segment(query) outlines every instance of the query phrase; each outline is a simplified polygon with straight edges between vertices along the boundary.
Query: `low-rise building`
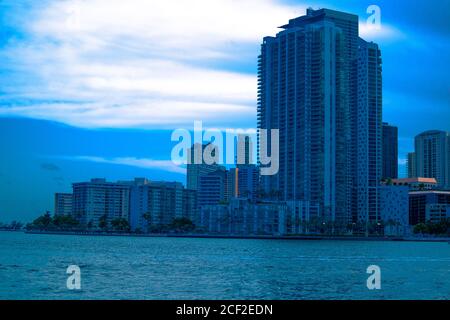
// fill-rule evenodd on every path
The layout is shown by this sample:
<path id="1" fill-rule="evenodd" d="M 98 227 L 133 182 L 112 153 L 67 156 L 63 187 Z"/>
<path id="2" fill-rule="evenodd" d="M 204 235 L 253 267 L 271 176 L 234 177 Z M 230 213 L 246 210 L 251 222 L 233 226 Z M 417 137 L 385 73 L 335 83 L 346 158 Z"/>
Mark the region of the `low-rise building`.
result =
<path id="1" fill-rule="evenodd" d="M 438 223 L 446 219 L 450 219 L 450 204 L 428 204 L 426 207 L 426 220 L 427 222 Z"/>
<path id="2" fill-rule="evenodd" d="M 410 232 L 409 219 L 409 186 L 384 185 L 379 187 L 380 218 L 384 226 L 384 231 L 385 235 L 395 235 L 397 236 L 406 235 Z"/>
<path id="3" fill-rule="evenodd" d="M 427 219 L 426 214 L 427 206 L 437 204 L 444 204 L 442 205 L 450 204 L 450 191 L 429 190 L 427 191 L 413 191 L 409 193 L 409 221 L 410 225 L 415 225 L 419 223 L 425 223 Z"/>

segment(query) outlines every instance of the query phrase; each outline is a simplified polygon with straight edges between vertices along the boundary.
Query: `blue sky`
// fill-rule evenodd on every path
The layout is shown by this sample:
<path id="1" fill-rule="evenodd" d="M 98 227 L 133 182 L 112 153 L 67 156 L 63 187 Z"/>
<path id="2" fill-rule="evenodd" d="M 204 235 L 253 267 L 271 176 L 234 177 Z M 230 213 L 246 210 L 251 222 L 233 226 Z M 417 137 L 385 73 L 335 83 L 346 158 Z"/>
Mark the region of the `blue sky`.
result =
<path id="1" fill-rule="evenodd" d="M 169 162 L 171 149 L 170 132 L 176 128 L 192 129 L 194 120 L 203 120 L 203 126 L 225 128 L 254 128 L 256 120 L 256 61 L 262 37 L 277 33 L 277 27 L 304 13 L 306 7 L 339 9 L 360 15 L 361 37 L 380 44 L 383 60 L 384 120 L 399 127 L 399 144 L 400 170 L 404 171 L 403 158 L 412 148 L 413 136 L 428 129 L 450 130 L 449 79 L 448 73 L 450 69 L 449 22 L 450 5 L 448 1 L 297 1 L 256 0 L 240 1 L 214 0 L 182 1 L 113 1 L 109 0 L 65 1 L 0 0 L 0 198 L 0 221 L 29 220 L 45 210 L 53 210 L 53 192 L 70 191 L 71 182 L 85 180 L 92 177 L 105 177 L 111 180 L 145 176 L 151 179 L 184 180 L 184 174 Z M 366 9 L 373 3 L 381 8 L 381 31 L 368 30 Z"/>

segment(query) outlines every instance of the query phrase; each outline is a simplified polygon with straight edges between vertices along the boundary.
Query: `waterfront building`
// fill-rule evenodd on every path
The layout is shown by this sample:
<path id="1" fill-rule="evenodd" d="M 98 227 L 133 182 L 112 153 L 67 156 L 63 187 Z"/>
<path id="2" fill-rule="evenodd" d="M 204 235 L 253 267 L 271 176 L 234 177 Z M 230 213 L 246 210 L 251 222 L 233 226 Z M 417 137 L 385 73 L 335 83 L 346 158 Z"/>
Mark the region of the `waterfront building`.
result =
<path id="1" fill-rule="evenodd" d="M 72 200 L 73 196 L 72 193 L 55 193 L 54 204 L 54 214 L 57 215 L 71 215 L 72 213 Z"/>
<path id="2" fill-rule="evenodd" d="M 384 185 L 379 187 L 380 205 L 380 214 L 382 223 L 384 226 L 384 235 L 390 235 L 402 236 L 410 234 L 409 219 L 409 187 L 407 186 Z"/>
<path id="3" fill-rule="evenodd" d="M 276 194 L 279 201 L 305 201 L 319 204 L 321 217 L 344 225 L 358 219 L 375 221 L 379 219 L 377 188 L 381 175 L 382 133 L 381 106 L 381 56 L 377 44 L 368 43 L 358 37 L 358 16 L 326 9 L 315 10 L 309 8 L 306 15 L 290 20 L 275 37 L 264 37 L 258 62 L 258 129 L 279 129 L 279 172 L 275 176 L 261 176 L 261 189 L 266 194 Z"/>
<path id="4" fill-rule="evenodd" d="M 252 203 L 246 199 L 233 198 L 228 204 L 205 205 L 200 208 L 200 217 L 199 226 L 204 232 L 233 235 L 281 235 L 286 234 L 286 216 L 288 208 L 286 203 L 275 202 L 271 203 Z"/>
<path id="5" fill-rule="evenodd" d="M 425 191 L 414 191 L 409 193 L 409 224 L 414 225 L 426 222 L 426 218 L 427 206 L 438 204 L 446 205 L 450 203 L 450 191 L 429 190 Z"/>
<path id="6" fill-rule="evenodd" d="M 398 179 L 398 127 L 394 126 L 387 123 L 383 123 L 383 135 L 382 170 L 382 178 L 387 179 L 389 178 L 394 179 Z"/>
<path id="7" fill-rule="evenodd" d="M 426 208 L 426 220 L 427 222 L 438 223 L 444 220 L 449 219 L 450 219 L 450 204 L 428 204 Z"/>
<path id="8" fill-rule="evenodd" d="M 131 186 L 130 197 L 130 226 L 133 231 L 139 230 L 144 231 L 148 231 L 150 226 L 166 226 L 172 223 L 175 218 L 187 218 L 195 224 L 197 220 L 197 199 L 195 190 L 185 189 L 181 183 L 177 182 L 153 181 L 148 181 L 145 183 L 136 183 Z"/>
<path id="9" fill-rule="evenodd" d="M 73 183 L 73 194 L 72 215 L 83 225 L 95 228 L 99 228 L 99 219 L 105 215 L 107 223 L 118 218 L 129 220 L 129 211 L 130 185 L 122 182 L 109 182 L 104 179 L 92 179 L 88 182 Z"/>

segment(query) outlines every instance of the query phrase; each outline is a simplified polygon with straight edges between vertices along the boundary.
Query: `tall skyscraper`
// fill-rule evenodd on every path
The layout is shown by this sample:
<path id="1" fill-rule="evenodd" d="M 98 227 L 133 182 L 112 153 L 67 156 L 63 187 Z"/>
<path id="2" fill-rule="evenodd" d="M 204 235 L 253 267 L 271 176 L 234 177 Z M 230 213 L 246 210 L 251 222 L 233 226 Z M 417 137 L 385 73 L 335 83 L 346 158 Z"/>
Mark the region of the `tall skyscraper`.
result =
<path id="1" fill-rule="evenodd" d="M 450 188 L 450 133 L 436 130 L 430 130 L 432 131 L 427 131 L 420 134 L 415 137 L 416 170 L 416 177 L 435 178 L 437 181 L 439 186 L 446 188 Z"/>
<path id="2" fill-rule="evenodd" d="M 387 123 L 383 123 L 383 149 L 382 177 L 386 179 L 388 178 L 395 179 L 399 178 L 398 177 L 398 128 Z"/>
<path id="3" fill-rule="evenodd" d="M 381 60 L 379 50 L 375 44 L 365 42 L 358 37 L 358 16 L 326 9 L 315 10 L 307 9 L 307 15 L 290 20 L 276 36 L 264 38 L 258 63 L 258 129 L 279 129 L 279 173 L 273 176 L 264 176 L 261 182 L 264 193 L 278 193 L 280 200 L 299 200 L 320 203 L 323 218 L 346 224 L 357 218 L 358 202 L 362 203 L 362 196 L 358 199 L 358 190 L 362 190 L 369 206 L 372 199 L 368 190 L 381 176 L 380 162 L 381 158 Z M 364 167 L 358 167 L 359 157 L 364 157 Z M 364 169 L 364 177 L 360 178 L 357 173 Z"/>
<path id="4" fill-rule="evenodd" d="M 416 178 L 417 176 L 416 160 L 416 156 L 415 152 L 409 152 L 407 156 L 407 168 L 408 178 Z"/>
<path id="5" fill-rule="evenodd" d="M 380 191 L 379 186 L 382 175 L 383 165 L 383 151 L 384 143 L 383 139 L 382 112 L 382 83 L 381 54 L 377 45 L 373 43 L 369 43 L 359 38 L 358 63 L 358 85 L 357 90 L 358 96 L 356 133 L 357 155 L 355 160 L 356 166 L 356 170 L 354 174 L 357 180 L 356 193 L 357 200 L 356 215 L 353 207 L 354 221 L 367 222 L 365 223 L 381 221 L 380 210 Z"/>

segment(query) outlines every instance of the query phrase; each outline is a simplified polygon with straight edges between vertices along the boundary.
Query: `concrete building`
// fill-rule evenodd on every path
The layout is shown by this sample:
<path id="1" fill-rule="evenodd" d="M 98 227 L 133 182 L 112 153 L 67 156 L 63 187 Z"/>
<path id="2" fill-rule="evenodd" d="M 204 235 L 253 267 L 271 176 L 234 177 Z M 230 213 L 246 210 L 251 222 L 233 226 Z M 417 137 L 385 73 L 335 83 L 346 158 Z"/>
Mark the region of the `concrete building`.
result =
<path id="1" fill-rule="evenodd" d="M 158 226 L 171 224 L 175 218 L 188 218 L 195 224 L 197 220 L 197 202 L 195 190 L 185 189 L 181 183 L 177 182 L 147 181 L 144 183 L 138 183 L 131 186 L 130 201 L 130 226 L 133 231 L 140 229 L 142 231 L 147 231 L 151 225 Z"/>
<path id="2" fill-rule="evenodd" d="M 99 218 L 105 215 L 108 223 L 114 219 L 121 218 L 129 220 L 129 211 L 130 185 L 126 183 L 112 182 L 108 182 L 104 179 L 91 179 L 90 182 L 73 183 L 73 194 L 72 215 L 83 225 L 95 228 L 99 227 Z"/>
<path id="3" fill-rule="evenodd" d="M 400 186 L 386 185 L 379 187 L 380 205 L 380 212 L 381 220 L 384 226 L 384 231 L 385 235 L 392 235 L 401 236 L 409 234 L 410 230 L 409 223 L 409 186 Z"/>
<path id="4" fill-rule="evenodd" d="M 258 129 L 279 129 L 279 171 L 277 175 L 261 177 L 261 187 L 265 194 L 277 194 L 280 201 L 305 201 L 319 204 L 323 218 L 346 225 L 356 219 L 378 219 L 377 208 L 377 184 L 381 175 L 381 61 L 380 52 L 376 44 L 365 42 L 358 37 L 358 16 L 326 9 L 314 10 L 309 8 L 306 15 L 290 20 L 275 37 L 264 37 L 258 62 Z"/>
<path id="5" fill-rule="evenodd" d="M 427 206 L 439 204 L 446 205 L 450 204 L 450 191 L 427 190 L 429 191 L 414 191 L 409 193 L 409 221 L 410 225 L 414 225 L 426 222 L 426 218 Z"/>
<path id="6" fill-rule="evenodd" d="M 430 130 L 432 131 L 427 131 L 420 134 L 415 137 L 416 170 L 416 177 L 435 178 L 441 188 L 450 188 L 450 133 L 436 130 Z"/>
<path id="7" fill-rule="evenodd" d="M 382 170 L 382 178 L 387 179 L 389 178 L 394 179 L 398 179 L 398 127 L 394 126 L 387 123 L 383 123 L 383 135 Z"/>
<path id="8" fill-rule="evenodd" d="M 73 196 L 72 193 L 55 193 L 54 206 L 54 214 L 57 215 L 71 215 L 72 213 L 72 200 Z"/>

